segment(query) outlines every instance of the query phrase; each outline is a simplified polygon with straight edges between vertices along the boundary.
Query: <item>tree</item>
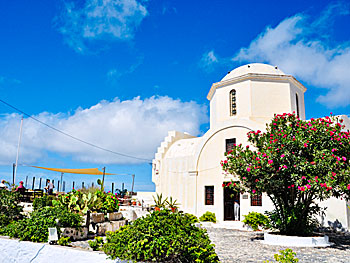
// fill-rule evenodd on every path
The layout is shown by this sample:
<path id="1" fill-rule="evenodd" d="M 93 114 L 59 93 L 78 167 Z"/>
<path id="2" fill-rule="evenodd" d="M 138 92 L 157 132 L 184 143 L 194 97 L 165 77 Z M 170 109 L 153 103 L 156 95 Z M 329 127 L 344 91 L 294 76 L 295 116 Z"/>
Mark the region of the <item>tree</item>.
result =
<path id="1" fill-rule="evenodd" d="M 316 202 L 333 197 L 349 199 L 350 193 L 350 136 L 349 131 L 343 131 L 342 120 L 334 116 L 306 121 L 300 120 L 295 114 L 284 114 L 275 116 L 270 124 L 266 124 L 266 132 L 256 131 L 248 133 L 248 142 L 255 148 L 250 150 L 249 146 L 235 145 L 232 151 L 225 153 L 226 159 L 220 163 L 227 173 L 238 175 L 243 190 L 250 192 L 252 195 L 266 193 L 273 203 L 275 209 L 268 214 L 275 228 L 279 230 L 281 234 L 294 235 L 306 235 L 312 231 L 315 223 L 314 217 L 320 209 Z"/>

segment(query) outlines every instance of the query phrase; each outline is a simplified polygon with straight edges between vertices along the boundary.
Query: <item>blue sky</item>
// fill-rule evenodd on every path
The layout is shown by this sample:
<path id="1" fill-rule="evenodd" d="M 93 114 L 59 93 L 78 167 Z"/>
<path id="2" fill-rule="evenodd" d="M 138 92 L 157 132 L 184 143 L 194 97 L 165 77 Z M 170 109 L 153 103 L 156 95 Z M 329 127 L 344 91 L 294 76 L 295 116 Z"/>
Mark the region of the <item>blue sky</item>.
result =
<path id="1" fill-rule="evenodd" d="M 261 62 L 279 66 L 284 72 L 292 74 L 308 88 L 305 97 L 307 118 L 324 116 L 332 112 L 336 114 L 350 114 L 350 2 L 342 1 L 198 1 L 83 0 L 77 1 L 1 1 L 0 5 L 0 98 L 44 122 L 81 139 L 111 150 L 146 159 L 152 159 L 156 149 L 168 131 L 174 129 L 201 136 L 208 128 L 208 103 L 206 96 L 212 83 L 219 81 L 227 72 L 240 65 L 252 62 Z M 19 163 L 55 167 L 83 168 L 107 166 L 107 171 L 119 174 L 136 174 L 136 190 L 155 190 L 151 180 L 151 167 L 148 163 L 118 156 L 87 146 L 57 133 L 25 117 Z M 12 164 L 15 160 L 21 114 L 0 103 L 0 176 L 9 180 L 12 172 Z M 40 171 L 22 166 L 18 166 L 18 179 L 37 177 L 59 179 L 59 174 Z M 123 181 L 129 189 L 132 178 L 128 175 L 122 175 L 108 178 L 108 183 L 115 182 L 118 188 Z M 67 181 L 91 183 L 96 177 L 66 175 Z"/>

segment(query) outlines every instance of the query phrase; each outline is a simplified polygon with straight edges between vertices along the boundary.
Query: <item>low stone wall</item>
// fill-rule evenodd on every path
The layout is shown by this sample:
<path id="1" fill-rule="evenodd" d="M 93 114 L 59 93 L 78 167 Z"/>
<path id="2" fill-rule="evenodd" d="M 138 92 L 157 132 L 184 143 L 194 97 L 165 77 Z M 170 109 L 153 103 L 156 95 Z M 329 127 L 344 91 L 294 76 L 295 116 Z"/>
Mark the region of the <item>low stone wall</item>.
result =
<path id="1" fill-rule="evenodd" d="M 113 260 L 107 259 L 106 255 L 100 252 L 92 252 L 75 249 L 71 248 L 52 245 L 45 243 L 34 243 L 26 241 L 21 241 L 0 237 L 0 263 L 19 263 L 23 262 L 28 263 L 30 262 L 35 263 L 47 262 L 54 263 L 68 262 L 81 263 L 85 263 L 92 262 L 97 263 L 101 262 L 106 263 L 118 262 L 122 263 L 126 263 L 126 261 L 117 260 Z"/>

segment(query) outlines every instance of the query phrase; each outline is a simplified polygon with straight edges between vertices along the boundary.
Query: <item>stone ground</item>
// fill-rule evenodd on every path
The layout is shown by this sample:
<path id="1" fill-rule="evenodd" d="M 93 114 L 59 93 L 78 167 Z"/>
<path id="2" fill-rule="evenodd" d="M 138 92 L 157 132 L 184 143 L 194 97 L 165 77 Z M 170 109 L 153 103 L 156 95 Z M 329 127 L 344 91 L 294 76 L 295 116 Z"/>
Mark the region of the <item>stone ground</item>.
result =
<path id="1" fill-rule="evenodd" d="M 331 242 L 336 243 L 333 246 L 325 248 L 309 248 L 287 247 L 282 247 L 265 245 L 260 242 L 263 238 L 263 232 L 252 232 L 219 228 L 207 228 L 210 239 L 216 246 L 216 251 L 222 263 L 223 262 L 238 262 L 242 263 L 247 262 L 262 262 L 265 260 L 269 260 L 274 262 L 273 255 L 286 248 L 290 248 L 296 253 L 300 263 L 319 263 L 323 262 L 332 263 L 350 263 L 350 235 L 327 233 Z"/>

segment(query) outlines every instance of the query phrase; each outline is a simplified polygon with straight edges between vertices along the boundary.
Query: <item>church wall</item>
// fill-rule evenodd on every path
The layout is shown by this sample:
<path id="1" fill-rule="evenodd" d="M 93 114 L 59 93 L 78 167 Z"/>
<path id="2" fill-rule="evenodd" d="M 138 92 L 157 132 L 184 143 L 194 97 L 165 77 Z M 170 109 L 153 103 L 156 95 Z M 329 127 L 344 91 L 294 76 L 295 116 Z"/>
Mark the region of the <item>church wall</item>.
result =
<path id="1" fill-rule="evenodd" d="M 290 89 L 290 84 L 287 82 L 282 82 L 262 81 L 254 80 L 251 84 L 251 112 L 253 118 L 265 118 L 269 120 L 273 117 L 275 113 L 280 114 L 280 113 L 291 112 Z"/>
<path id="2" fill-rule="evenodd" d="M 215 213 L 218 221 L 223 221 L 223 192 L 222 183 L 229 181 L 234 177 L 225 175 L 221 168 L 220 161 L 224 159 L 224 154 L 226 146 L 226 139 L 235 138 L 237 143 L 247 144 L 247 135 L 248 129 L 237 127 L 231 127 L 218 132 L 210 138 L 204 146 L 199 156 L 198 162 L 197 201 L 197 217 L 208 211 Z M 205 205 L 205 186 L 214 186 L 214 205 Z"/>
<path id="3" fill-rule="evenodd" d="M 227 120 L 238 118 L 247 118 L 250 116 L 251 112 L 250 104 L 245 102 L 250 101 L 250 80 L 236 83 L 222 87 L 216 89 L 213 97 L 210 103 L 211 112 L 210 110 L 211 118 L 211 122 L 210 127 L 215 128 L 219 124 Z M 232 89 L 236 89 L 237 109 L 237 114 L 233 116 L 230 115 L 230 101 L 229 94 Z"/>
<path id="4" fill-rule="evenodd" d="M 299 113 L 301 119 L 305 120 L 305 107 L 304 96 L 304 92 L 299 88 L 293 84 L 290 84 L 290 98 L 292 107 L 292 111 L 296 111 L 294 112 L 297 113 L 296 98 L 296 94 L 298 94 Z"/>
<path id="5" fill-rule="evenodd" d="M 350 211 L 346 201 L 344 200 L 338 199 L 334 197 L 332 197 L 328 199 L 319 203 L 320 208 L 327 208 L 324 217 L 318 217 L 320 222 L 326 227 L 332 227 L 341 226 L 342 228 L 349 229 L 350 225 L 349 224 L 349 220 L 348 215 Z"/>
<path id="6" fill-rule="evenodd" d="M 189 171 L 193 162 L 192 156 L 182 156 L 184 157 L 170 158 L 163 158 L 162 165 L 160 173 L 160 183 L 156 190 L 158 194 L 162 193 L 163 197 L 165 198 L 170 196 L 180 204 L 180 209 L 190 213 L 194 213 L 195 201 L 195 189 L 196 185 L 195 183 L 196 177 L 191 175 L 188 171 Z"/>

